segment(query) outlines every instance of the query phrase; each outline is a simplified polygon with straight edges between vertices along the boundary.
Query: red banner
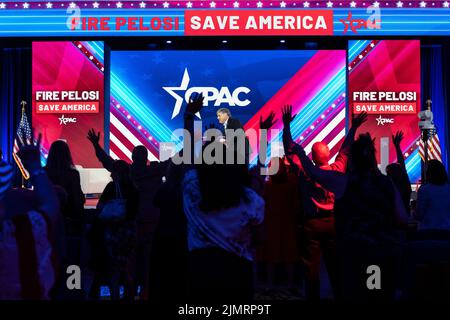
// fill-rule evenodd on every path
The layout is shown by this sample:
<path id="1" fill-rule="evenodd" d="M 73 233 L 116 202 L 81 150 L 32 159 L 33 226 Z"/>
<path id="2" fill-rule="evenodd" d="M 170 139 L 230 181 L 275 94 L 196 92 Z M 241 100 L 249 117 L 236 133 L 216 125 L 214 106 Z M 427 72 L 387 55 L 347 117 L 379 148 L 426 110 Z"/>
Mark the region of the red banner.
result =
<path id="1" fill-rule="evenodd" d="M 235 35 L 262 35 L 266 36 L 277 35 L 300 35 L 304 36 L 309 35 L 319 36 L 324 35 L 333 35 L 333 12 L 330 10 L 246 10 L 239 11 L 233 10 L 216 10 L 212 11 L 200 10 L 189 10 L 185 12 L 185 35 L 200 36 Z"/>

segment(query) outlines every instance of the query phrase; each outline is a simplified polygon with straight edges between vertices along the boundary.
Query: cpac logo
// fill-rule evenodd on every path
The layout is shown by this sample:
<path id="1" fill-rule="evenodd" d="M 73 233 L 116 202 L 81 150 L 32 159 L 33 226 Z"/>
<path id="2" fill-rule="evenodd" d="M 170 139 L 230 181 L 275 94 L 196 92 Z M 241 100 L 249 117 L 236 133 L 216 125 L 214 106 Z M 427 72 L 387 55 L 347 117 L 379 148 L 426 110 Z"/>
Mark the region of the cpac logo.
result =
<path id="1" fill-rule="evenodd" d="M 353 13 L 349 11 L 346 19 L 339 19 L 344 25 L 343 35 L 346 34 L 349 29 L 356 34 L 358 29 L 364 28 L 367 29 L 381 29 L 381 18 L 380 9 L 372 6 L 367 8 L 367 13 L 372 14 L 367 20 L 363 19 L 357 19 L 353 18 L 352 14 Z"/>
<path id="2" fill-rule="evenodd" d="M 214 88 L 216 87 L 195 87 L 187 88 L 190 81 L 189 73 L 186 67 L 184 72 L 180 86 L 176 87 L 161 87 L 175 99 L 175 103 L 172 115 L 172 119 L 178 115 L 182 106 L 183 100 L 188 101 L 192 93 L 201 93 L 204 97 L 203 106 L 208 106 L 210 102 L 215 106 L 218 107 L 223 104 L 230 106 L 246 106 L 250 104 L 250 99 L 241 100 L 241 95 L 248 94 L 251 90 L 246 87 L 238 87 L 231 92 L 228 87 Z M 174 92 L 176 91 L 184 91 L 184 97 Z M 200 118 L 199 114 L 196 115 Z"/>
<path id="3" fill-rule="evenodd" d="M 60 125 L 66 125 L 68 123 L 75 123 L 77 122 L 77 118 L 65 118 L 63 114 L 58 120 L 60 121 Z"/>
<path id="4" fill-rule="evenodd" d="M 392 124 L 394 123 L 394 119 L 392 118 L 382 118 L 381 114 L 377 119 L 376 117 L 377 124 L 378 126 L 382 125 L 383 126 L 386 124 Z"/>

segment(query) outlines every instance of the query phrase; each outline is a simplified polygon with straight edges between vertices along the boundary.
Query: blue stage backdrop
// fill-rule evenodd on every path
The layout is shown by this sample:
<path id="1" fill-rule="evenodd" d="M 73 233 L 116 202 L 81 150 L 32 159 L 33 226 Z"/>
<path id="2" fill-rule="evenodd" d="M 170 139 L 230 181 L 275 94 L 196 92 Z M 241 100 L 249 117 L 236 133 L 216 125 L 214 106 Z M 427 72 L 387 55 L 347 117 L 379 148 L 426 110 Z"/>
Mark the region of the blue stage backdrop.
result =
<path id="1" fill-rule="evenodd" d="M 273 128 L 282 130 L 280 111 L 283 104 L 292 104 L 294 112 L 299 114 L 292 126 L 294 138 L 303 143 L 309 153 L 312 143 L 320 139 L 329 143 L 334 156 L 337 152 L 345 133 L 345 51 L 334 50 L 306 51 L 139 51 L 135 52 L 119 51 L 111 53 L 111 69 L 110 152 L 113 157 L 129 160 L 133 146 L 143 143 L 150 151 L 150 160 L 158 160 L 160 142 L 174 141 L 171 136 L 174 130 L 183 127 L 183 115 L 186 98 L 193 92 L 202 92 L 207 96 L 205 106 L 201 113 L 203 125 L 217 124 L 216 111 L 221 107 L 229 108 L 233 116 L 238 118 L 246 129 L 258 129 L 260 116 L 266 117 L 272 110 L 277 113 L 278 121 Z M 280 135 L 273 135 L 272 140 L 280 140 Z M 256 151 L 256 145 L 252 145 L 252 149 Z M 255 162 L 255 153 L 251 158 Z"/>

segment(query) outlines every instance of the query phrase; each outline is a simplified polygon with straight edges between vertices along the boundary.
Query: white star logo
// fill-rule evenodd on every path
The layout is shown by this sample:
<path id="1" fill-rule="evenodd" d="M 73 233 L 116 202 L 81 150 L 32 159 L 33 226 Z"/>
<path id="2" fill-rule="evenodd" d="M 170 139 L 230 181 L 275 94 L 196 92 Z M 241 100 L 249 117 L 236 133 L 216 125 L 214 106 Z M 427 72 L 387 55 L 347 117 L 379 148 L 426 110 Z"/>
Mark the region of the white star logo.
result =
<path id="1" fill-rule="evenodd" d="M 99 8 L 99 3 L 97 2 L 95 2 L 92 4 L 93 8 Z"/>
<path id="2" fill-rule="evenodd" d="M 399 1 L 396 3 L 397 8 L 398 7 L 399 8 L 403 7 L 403 2 Z"/>
<path id="3" fill-rule="evenodd" d="M 234 9 L 235 8 L 239 8 L 240 5 L 239 2 L 235 1 L 233 4 Z"/>
<path id="4" fill-rule="evenodd" d="M 257 6 L 258 8 L 262 8 L 263 6 L 263 4 L 260 0 L 258 3 L 257 1 Z"/>
<path id="5" fill-rule="evenodd" d="M 142 2 L 140 4 L 140 8 L 145 8 L 146 7 L 146 3 Z"/>
<path id="6" fill-rule="evenodd" d="M 353 8 L 355 8 L 357 4 L 355 4 L 357 3 L 353 1 L 350 3 L 350 7 Z"/>
<path id="7" fill-rule="evenodd" d="M 306 8 L 309 8 L 310 4 L 308 1 L 304 1 L 306 2 L 303 2 L 303 6 Z"/>
<path id="8" fill-rule="evenodd" d="M 187 90 L 190 79 L 187 68 L 185 68 L 185 69 L 180 86 L 176 87 L 163 87 L 163 89 L 171 95 L 176 100 L 174 108 L 171 119 L 175 117 L 180 113 L 181 107 L 183 103 L 184 98 L 178 94 L 173 91 L 185 91 Z M 200 118 L 200 114 L 199 113 L 195 114 Z"/>
<path id="9" fill-rule="evenodd" d="M 46 4 L 46 8 L 51 9 L 53 5 L 51 2 L 49 2 Z"/>
<path id="10" fill-rule="evenodd" d="M 379 8 L 380 3 L 377 1 L 376 0 L 373 4 L 373 7 L 378 8 Z"/>
<path id="11" fill-rule="evenodd" d="M 333 6 L 333 3 L 330 1 L 327 2 L 327 7 L 330 8 L 334 7 Z"/>
<path id="12" fill-rule="evenodd" d="M 29 4 L 25 2 L 23 5 L 24 10 L 25 9 L 28 9 L 29 8 Z"/>
<path id="13" fill-rule="evenodd" d="M 71 8 L 75 8 L 76 6 L 77 5 L 73 2 L 71 2 L 69 6 Z"/>
<path id="14" fill-rule="evenodd" d="M 122 8 L 123 4 L 121 2 L 117 2 L 119 3 L 116 3 L 116 7 L 118 8 Z"/>
<path id="15" fill-rule="evenodd" d="M 449 4 L 450 5 L 448 1 L 446 1 L 443 3 L 443 7 L 445 8 L 449 8 Z"/>
<path id="16" fill-rule="evenodd" d="M 210 6 L 211 8 L 215 8 L 216 7 L 216 3 L 213 1 L 214 2 L 210 2 Z"/>
<path id="17" fill-rule="evenodd" d="M 427 5 L 428 4 L 424 1 L 422 1 L 421 3 L 420 1 L 420 6 L 421 8 L 425 8 Z"/>
<path id="18" fill-rule="evenodd" d="M 169 8 L 169 4 L 167 1 L 163 3 L 163 7 L 165 8 Z"/>
<path id="19" fill-rule="evenodd" d="M 280 3 L 280 7 L 283 8 L 285 8 L 287 4 L 285 4 L 287 3 L 283 1 Z"/>
<path id="20" fill-rule="evenodd" d="M 0 3 L 0 9 L 5 9 L 6 8 L 6 4 L 4 3 Z"/>
<path id="21" fill-rule="evenodd" d="M 188 8 L 192 8 L 193 5 L 192 2 L 191 3 L 190 1 L 186 3 L 186 7 Z"/>

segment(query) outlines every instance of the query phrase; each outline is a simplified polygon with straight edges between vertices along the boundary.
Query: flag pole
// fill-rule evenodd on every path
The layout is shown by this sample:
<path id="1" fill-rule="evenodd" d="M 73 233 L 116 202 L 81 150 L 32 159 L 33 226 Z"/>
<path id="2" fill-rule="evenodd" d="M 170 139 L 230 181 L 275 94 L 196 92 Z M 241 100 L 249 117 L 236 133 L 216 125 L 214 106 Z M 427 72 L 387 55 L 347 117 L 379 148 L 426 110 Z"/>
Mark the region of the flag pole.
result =
<path id="1" fill-rule="evenodd" d="M 428 165 L 428 142 L 430 133 L 429 130 L 423 130 L 422 133 L 422 137 L 424 144 L 424 165 L 422 179 L 422 183 L 426 182 L 426 173 Z M 431 111 L 431 103 L 432 103 L 431 99 L 428 99 L 426 102 L 428 111 Z"/>
<path id="2" fill-rule="evenodd" d="M 25 105 L 27 104 L 26 101 L 22 100 L 21 103 L 22 107 L 21 112 L 21 120 L 24 115 L 25 113 Z M 22 185 L 22 189 L 25 189 L 25 181 L 24 176 L 25 175 L 21 174 Z"/>

